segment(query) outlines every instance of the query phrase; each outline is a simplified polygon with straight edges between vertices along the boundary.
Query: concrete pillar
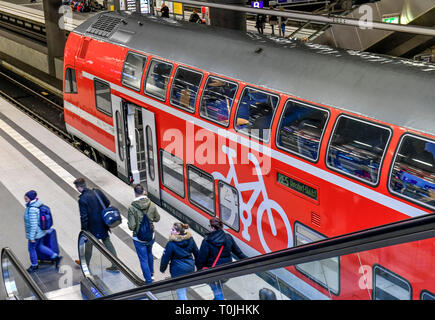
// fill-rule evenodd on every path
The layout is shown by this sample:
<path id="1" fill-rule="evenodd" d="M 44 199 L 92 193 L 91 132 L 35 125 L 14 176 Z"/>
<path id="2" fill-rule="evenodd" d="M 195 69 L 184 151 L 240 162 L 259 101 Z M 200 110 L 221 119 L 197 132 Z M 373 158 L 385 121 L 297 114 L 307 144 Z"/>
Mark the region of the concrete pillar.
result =
<path id="1" fill-rule="evenodd" d="M 246 31 L 246 17 L 245 13 L 241 12 L 214 8 L 210 8 L 210 17 L 211 25 L 232 29 L 243 30 L 241 31 Z M 231 5 L 244 5 L 246 1 L 242 0 L 208 0 L 208 2 L 215 3 Z"/>
<path id="2" fill-rule="evenodd" d="M 62 2 L 59 0 L 43 0 L 43 6 L 45 18 L 46 36 L 47 41 L 49 74 L 54 77 L 56 77 L 56 71 L 55 58 L 63 59 L 64 53 L 64 49 L 66 41 L 66 35 L 65 30 L 60 29 L 60 23 L 62 20 L 62 13 L 60 11 L 60 7 L 62 6 Z"/>

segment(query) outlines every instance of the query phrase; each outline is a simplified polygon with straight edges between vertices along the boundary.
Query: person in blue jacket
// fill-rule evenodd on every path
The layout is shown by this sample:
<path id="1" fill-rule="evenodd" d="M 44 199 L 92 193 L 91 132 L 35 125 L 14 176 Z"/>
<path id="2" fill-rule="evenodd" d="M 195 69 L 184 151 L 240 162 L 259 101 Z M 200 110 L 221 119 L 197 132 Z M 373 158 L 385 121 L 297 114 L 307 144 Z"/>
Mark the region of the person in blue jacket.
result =
<path id="1" fill-rule="evenodd" d="M 219 265 L 232 262 L 232 252 L 238 259 L 243 259 L 247 257 L 238 246 L 231 235 L 227 233 L 223 230 L 223 222 L 218 218 L 215 217 L 209 220 L 211 233 L 204 238 L 201 245 L 198 258 L 196 262 L 197 269 L 201 271 L 204 267 L 209 268 L 215 265 Z M 214 294 L 215 300 L 223 300 L 224 298 L 220 282 L 212 282 L 210 285 Z"/>
<path id="2" fill-rule="evenodd" d="M 175 277 L 190 273 L 195 271 L 195 264 L 194 259 L 196 260 L 199 252 L 196 244 L 190 233 L 186 231 L 189 227 L 188 224 L 184 224 L 177 222 L 172 227 L 170 236 L 161 260 L 160 270 L 163 274 L 167 268 L 168 264 L 170 264 L 170 271 L 171 277 Z M 179 300 L 187 300 L 186 288 L 176 289 Z"/>
<path id="3" fill-rule="evenodd" d="M 56 269 L 58 268 L 60 261 L 62 257 L 48 247 L 43 244 L 43 239 L 47 231 L 41 229 L 39 225 L 39 217 L 40 219 L 39 207 L 43 204 L 37 197 L 37 192 L 33 190 L 29 190 L 24 196 L 24 200 L 26 204 L 26 209 L 24 214 L 24 218 L 26 238 L 28 239 L 28 248 L 31 264 L 31 266 L 26 270 L 30 273 L 35 271 L 39 268 L 38 264 L 38 260 L 37 251 L 42 253 L 45 255 L 50 256 L 55 263 Z"/>

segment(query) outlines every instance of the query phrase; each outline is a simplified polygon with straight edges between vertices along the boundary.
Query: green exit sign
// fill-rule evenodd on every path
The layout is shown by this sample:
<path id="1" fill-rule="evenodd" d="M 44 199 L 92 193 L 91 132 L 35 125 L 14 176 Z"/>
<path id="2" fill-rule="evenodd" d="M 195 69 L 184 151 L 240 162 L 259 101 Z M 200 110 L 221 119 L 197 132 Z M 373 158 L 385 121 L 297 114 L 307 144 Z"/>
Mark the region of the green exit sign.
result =
<path id="1" fill-rule="evenodd" d="M 400 18 L 398 17 L 384 17 L 383 20 L 384 23 L 396 24 L 400 24 L 399 23 Z"/>

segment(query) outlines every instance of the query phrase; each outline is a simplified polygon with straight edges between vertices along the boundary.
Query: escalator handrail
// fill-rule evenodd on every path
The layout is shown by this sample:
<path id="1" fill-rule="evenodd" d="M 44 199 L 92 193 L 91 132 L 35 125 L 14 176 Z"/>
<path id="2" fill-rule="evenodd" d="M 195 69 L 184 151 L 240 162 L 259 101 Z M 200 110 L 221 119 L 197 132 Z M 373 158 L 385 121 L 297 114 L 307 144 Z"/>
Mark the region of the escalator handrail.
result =
<path id="1" fill-rule="evenodd" d="M 129 268 L 120 260 L 116 257 L 112 255 L 112 254 L 98 239 L 88 232 L 83 230 L 79 232 L 78 243 L 78 251 L 80 254 L 80 244 L 82 237 L 86 237 L 92 244 L 101 253 L 127 277 L 132 283 L 138 287 L 145 285 L 145 282 L 141 279 Z M 85 277 L 93 282 L 87 275 L 84 271 L 82 264 L 86 262 L 82 260 L 80 256 L 81 267 L 82 273 Z M 87 266 L 88 271 L 90 266 Z"/>
<path id="2" fill-rule="evenodd" d="M 257 256 L 214 267 L 178 277 L 164 280 L 119 293 L 110 295 L 100 299 L 116 300 L 125 299 L 138 299 L 144 291 L 149 291 L 154 294 L 167 291 L 216 281 L 280 268 L 315 261 L 381 248 L 435 237 L 435 214 L 429 214 L 392 223 L 318 241 Z"/>
<path id="3" fill-rule="evenodd" d="M 27 285 L 36 296 L 40 300 L 49 300 L 44 293 L 29 274 L 18 259 L 13 252 L 9 247 L 4 247 L 1 252 L 1 263 L 2 275 L 5 275 L 5 270 L 3 270 L 4 265 L 3 264 L 5 256 L 9 260 L 18 272 Z M 5 286 L 6 279 L 3 279 L 3 285 Z M 4 291 L 7 291 L 6 286 Z M 5 293 L 9 296 L 8 292 Z"/>

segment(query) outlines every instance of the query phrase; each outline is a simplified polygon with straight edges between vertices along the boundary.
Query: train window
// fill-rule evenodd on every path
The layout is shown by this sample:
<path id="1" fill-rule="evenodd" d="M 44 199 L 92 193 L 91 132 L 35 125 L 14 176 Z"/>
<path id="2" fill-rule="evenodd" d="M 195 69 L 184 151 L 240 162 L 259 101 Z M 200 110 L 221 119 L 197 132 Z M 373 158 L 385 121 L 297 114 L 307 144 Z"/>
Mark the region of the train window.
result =
<path id="1" fill-rule="evenodd" d="M 373 268 L 373 300 L 411 300 L 412 294 L 412 288 L 409 282 L 405 279 L 401 277 L 389 270 L 376 264 Z"/>
<path id="2" fill-rule="evenodd" d="M 184 183 L 184 170 L 183 161 L 179 158 L 161 149 L 161 155 L 162 180 L 162 184 L 169 189 L 183 198 L 184 198 L 185 194 Z"/>
<path id="3" fill-rule="evenodd" d="M 311 160 L 317 161 L 319 153 L 321 137 L 322 137 L 327 121 L 329 114 L 326 110 L 319 109 L 312 106 L 306 105 L 295 101 L 289 100 L 286 105 L 279 123 L 276 144 L 284 150 L 294 153 Z"/>
<path id="4" fill-rule="evenodd" d="M 279 97 L 266 92 L 251 88 L 245 88 L 239 103 L 236 117 L 235 126 L 236 130 L 240 131 L 264 141 L 268 141 L 270 136 L 270 130 L 275 110 L 278 104 Z"/>
<path id="5" fill-rule="evenodd" d="M 94 79 L 94 86 L 95 92 L 96 106 L 97 110 L 110 116 L 112 116 L 111 96 L 111 92 L 110 85 L 100 80 L 96 79 Z"/>
<path id="6" fill-rule="evenodd" d="M 237 190 L 232 186 L 222 181 L 219 181 L 219 206 L 220 218 L 223 223 L 232 229 L 238 232 L 240 228 L 239 209 L 239 194 Z"/>
<path id="7" fill-rule="evenodd" d="M 65 79 L 64 84 L 65 82 L 65 87 L 64 89 L 65 93 L 77 93 L 77 87 L 75 70 L 70 68 L 67 68 L 65 72 Z"/>
<path id="8" fill-rule="evenodd" d="M 232 106 L 237 90 L 237 84 L 218 78 L 212 76 L 208 78 L 202 97 L 200 107 L 200 116 L 228 127 Z"/>
<path id="9" fill-rule="evenodd" d="M 178 68 L 175 75 L 171 90 L 171 96 L 170 101 L 172 105 L 194 112 L 195 110 L 195 103 L 197 95 L 202 78 L 202 74 L 198 72 L 191 71 L 184 68 Z"/>
<path id="10" fill-rule="evenodd" d="M 339 293 L 340 282 L 339 275 L 340 266 L 339 261 L 339 257 L 330 258 L 306 263 L 299 264 L 295 266 L 297 270 L 327 289 L 336 295 L 340 294 Z M 300 223 L 295 223 L 295 246 L 298 246 L 326 239 L 326 237 L 320 234 Z"/>
<path id="11" fill-rule="evenodd" d="M 344 116 L 340 116 L 337 121 L 328 149 L 327 156 L 327 165 L 332 168 L 363 181 L 375 185 L 378 183 L 380 170 L 383 157 L 385 153 L 387 144 L 391 135 L 391 130 L 374 124 Z"/>
<path id="12" fill-rule="evenodd" d="M 161 61 L 152 60 L 149 67 L 144 90 L 146 94 L 148 94 L 160 100 L 165 101 L 166 97 L 166 92 L 169 81 L 170 76 L 172 69 L 172 65 Z"/>
<path id="13" fill-rule="evenodd" d="M 435 300 L 435 294 L 426 290 L 422 290 L 420 296 L 420 300 Z"/>
<path id="14" fill-rule="evenodd" d="M 118 154 L 121 161 L 124 161 L 125 155 L 125 151 L 124 134 L 121 116 L 119 111 L 116 111 L 115 115 L 116 121 L 116 128 L 119 153 L 120 154 Z"/>
<path id="15" fill-rule="evenodd" d="M 419 137 L 409 135 L 405 135 L 402 139 L 392 167 L 389 184 L 390 191 L 408 199 L 421 205 L 430 206 L 433 210 L 435 206 L 435 142 Z"/>
<path id="16" fill-rule="evenodd" d="M 122 72 L 121 79 L 122 84 L 135 90 L 140 92 L 141 81 L 146 62 L 147 58 L 144 56 L 131 52 L 129 52 L 125 60 Z"/>
<path id="17" fill-rule="evenodd" d="M 148 164 L 148 169 L 149 175 L 152 181 L 156 180 L 155 179 L 154 157 L 154 148 L 152 136 L 152 132 L 150 126 L 147 126 L 146 129 L 147 152 Z"/>
<path id="18" fill-rule="evenodd" d="M 190 202 L 194 204 L 202 209 L 210 215 L 215 216 L 215 199 L 214 184 L 214 180 L 212 176 L 197 168 L 190 165 L 188 165 L 187 170 L 189 197 Z"/>

